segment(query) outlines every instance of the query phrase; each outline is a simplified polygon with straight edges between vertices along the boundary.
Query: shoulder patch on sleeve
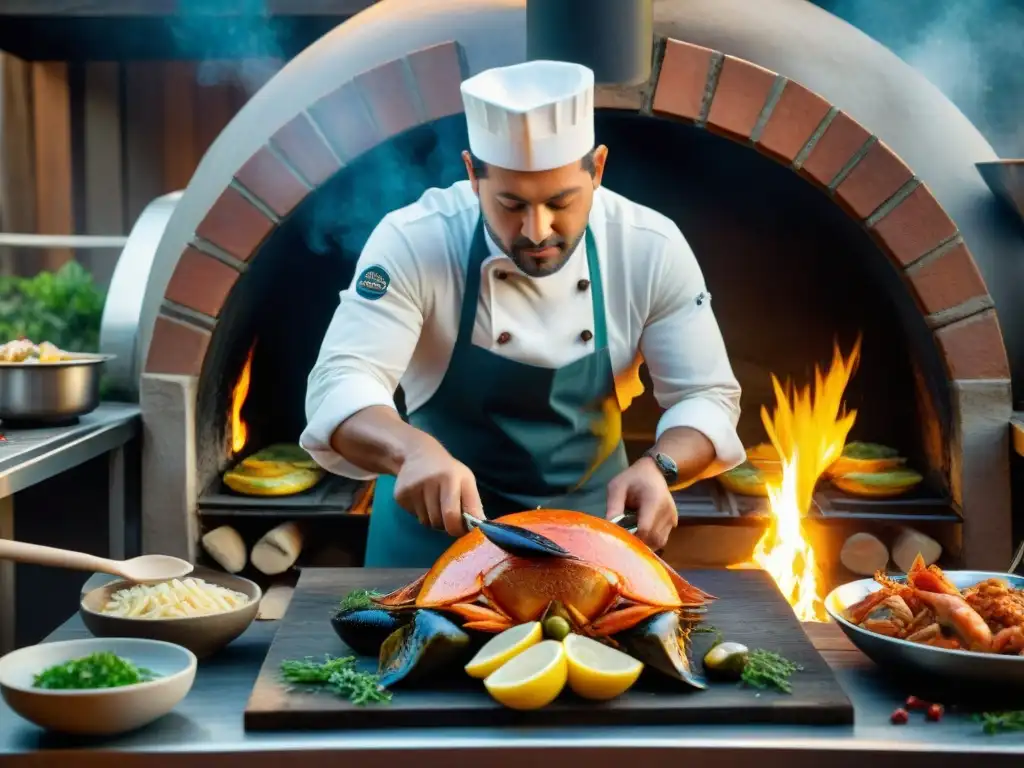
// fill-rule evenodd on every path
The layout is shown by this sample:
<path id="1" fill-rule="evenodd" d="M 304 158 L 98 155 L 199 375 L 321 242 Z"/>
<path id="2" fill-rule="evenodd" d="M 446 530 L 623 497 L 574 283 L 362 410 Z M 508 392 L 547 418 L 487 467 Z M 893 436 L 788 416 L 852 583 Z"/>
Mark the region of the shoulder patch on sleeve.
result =
<path id="1" fill-rule="evenodd" d="M 357 294 L 368 300 L 377 300 L 385 295 L 389 287 L 391 279 L 389 274 L 383 266 L 373 265 L 363 270 L 356 281 L 355 288 Z"/>

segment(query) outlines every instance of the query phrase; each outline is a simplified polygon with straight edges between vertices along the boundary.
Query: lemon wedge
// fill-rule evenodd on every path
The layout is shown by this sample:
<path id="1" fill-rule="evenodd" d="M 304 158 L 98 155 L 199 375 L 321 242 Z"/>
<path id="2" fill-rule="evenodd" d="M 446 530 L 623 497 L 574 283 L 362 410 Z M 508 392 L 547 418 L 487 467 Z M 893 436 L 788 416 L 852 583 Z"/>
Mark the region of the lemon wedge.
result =
<path id="1" fill-rule="evenodd" d="M 543 640 L 515 656 L 484 679 L 484 686 L 495 700 L 511 709 L 526 710 L 540 709 L 555 700 L 565 687 L 567 676 L 566 652 L 563 643 L 552 640 Z"/>
<path id="2" fill-rule="evenodd" d="M 566 652 L 568 672 L 568 683 L 573 692 L 584 698 L 594 700 L 608 700 L 620 695 L 629 689 L 637 680 L 643 669 L 643 663 L 623 652 L 582 635 L 570 634 L 563 642 Z"/>
<path id="3" fill-rule="evenodd" d="M 472 677 L 482 680 L 511 659 L 542 640 L 543 632 L 541 622 L 535 621 L 514 626 L 493 637 L 484 644 L 465 667 L 466 672 Z"/>

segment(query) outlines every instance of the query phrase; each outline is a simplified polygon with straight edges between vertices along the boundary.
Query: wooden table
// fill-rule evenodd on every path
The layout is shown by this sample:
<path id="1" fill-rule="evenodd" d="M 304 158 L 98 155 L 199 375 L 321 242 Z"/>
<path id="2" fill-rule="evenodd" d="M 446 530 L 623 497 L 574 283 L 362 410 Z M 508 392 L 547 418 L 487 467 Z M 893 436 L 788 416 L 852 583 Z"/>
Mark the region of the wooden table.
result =
<path id="1" fill-rule="evenodd" d="M 857 708 L 855 726 L 783 727 L 778 726 L 567 728 L 497 728 L 493 727 L 347 732 L 245 733 L 241 715 L 274 632 L 274 622 L 257 622 L 227 649 L 200 667 L 194 689 L 172 714 L 136 733 L 108 740 L 83 740 L 47 734 L 20 719 L 0 701 L 0 761 L 5 767 L 94 766 L 115 758 L 124 766 L 187 766 L 191 768 L 274 765 L 284 758 L 304 768 L 342 764 L 362 768 L 493 765 L 568 765 L 565 760 L 577 760 L 589 766 L 669 766 L 673 768 L 752 765 L 818 768 L 825 762 L 828 768 L 938 768 L 945 765 L 1016 766 L 1024 765 L 1024 732 L 985 736 L 979 725 L 963 715 L 948 714 L 940 724 L 926 723 L 921 716 L 904 726 L 891 726 L 888 715 L 909 693 L 894 686 L 831 625 L 806 624 L 805 629 L 829 663 Z M 76 615 L 53 633 L 48 641 L 89 636 Z"/>

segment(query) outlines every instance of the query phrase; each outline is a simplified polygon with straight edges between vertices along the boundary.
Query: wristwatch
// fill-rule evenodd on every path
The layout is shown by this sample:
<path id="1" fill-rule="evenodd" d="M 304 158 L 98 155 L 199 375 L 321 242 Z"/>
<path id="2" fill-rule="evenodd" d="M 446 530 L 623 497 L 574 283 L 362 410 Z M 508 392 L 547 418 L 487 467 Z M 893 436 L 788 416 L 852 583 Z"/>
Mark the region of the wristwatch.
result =
<path id="1" fill-rule="evenodd" d="M 678 481 L 678 467 L 675 461 L 669 456 L 663 453 L 656 451 L 653 447 L 644 452 L 644 456 L 652 459 L 667 482 L 670 486 L 674 484 Z"/>

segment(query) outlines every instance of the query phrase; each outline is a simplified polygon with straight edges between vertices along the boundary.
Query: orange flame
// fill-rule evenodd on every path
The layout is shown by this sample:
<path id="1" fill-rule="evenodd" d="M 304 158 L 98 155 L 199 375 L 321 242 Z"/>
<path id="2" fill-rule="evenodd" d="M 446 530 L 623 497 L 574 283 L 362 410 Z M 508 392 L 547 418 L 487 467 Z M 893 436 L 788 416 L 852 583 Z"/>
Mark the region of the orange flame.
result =
<path id="1" fill-rule="evenodd" d="M 768 529 L 755 547 L 753 561 L 771 575 L 801 621 L 828 621 L 824 607 L 824 580 L 813 549 L 804 534 L 803 519 L 811 508 L 815 486 L 824 472 L 841 454 L 857 414 L 856 409 L 847 413 L 841 398 L 859 360 L 861 341 L 859 337 L 849 357 L 844 359 L 839 347 L 835 345 L 832 365 L 824 376 L 816 365 L 813 395 L 809 385 L 796 393 L 788 382 L 784 390 L 773 374 L 772 379 L 776 402 L 775 412 L 770 418 L 766 406 L 761 409 L 762 420 L 770 440 L 781 460 L 781 482 L 766 483 L 771 517 Z"/>
<path id="2" fill-rule="evenodd" d="M 248 437 L 248 426 L 241 416 L 241 411 L 247 397 L 250 386 L 252 361 L 255 348 L 255 341 L 250 348 L 243 368 L 233 388 L 232 393 L 230 417 L 231 445 L 233 454 L 237 455 L 245 447 Z"/>

